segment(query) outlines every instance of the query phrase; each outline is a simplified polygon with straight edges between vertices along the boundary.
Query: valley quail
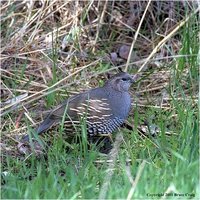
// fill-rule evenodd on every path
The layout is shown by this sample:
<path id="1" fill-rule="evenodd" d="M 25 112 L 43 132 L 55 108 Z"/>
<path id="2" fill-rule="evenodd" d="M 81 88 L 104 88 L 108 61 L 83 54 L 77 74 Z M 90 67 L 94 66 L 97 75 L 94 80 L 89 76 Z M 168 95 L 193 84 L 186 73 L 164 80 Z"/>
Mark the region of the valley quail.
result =
<path id="1" fill-rule="evenodd" d="M 49 129 L 54 125 L 61 123 L 64 114 L 65 117 L 65 126 L 70 127 L 77 124 L 80 124 L 80 119 L 84 118 L 87 126 L 87 132 L 89 137 L 95 136 L 108 135 L 110 134 L 123 124 L 128 116 L 131 106 L 131 99 L 130 95 L 128 91 L 131 85 L 135 81 L 135 77 L 121 71 L 107 80 L 104 86 L 92 89 L 74 96 L 73 96 L 66 100 L 52 111 L 50 113 L 42 123 L 41 123 L 36 131 L 37 134 L 41 134 Z M 29 136 L 25 135 L 21 141 L 25 142 L 29 140 Z"/>

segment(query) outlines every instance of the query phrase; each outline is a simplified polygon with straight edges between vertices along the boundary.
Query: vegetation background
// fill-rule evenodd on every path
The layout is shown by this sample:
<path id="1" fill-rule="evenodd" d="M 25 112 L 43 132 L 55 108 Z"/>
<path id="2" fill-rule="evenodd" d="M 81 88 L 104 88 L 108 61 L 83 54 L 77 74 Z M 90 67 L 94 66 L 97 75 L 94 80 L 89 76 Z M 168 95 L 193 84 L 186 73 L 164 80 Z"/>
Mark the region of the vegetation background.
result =
<path id="1" fill-rule="evenodd" d="M 0 1 L 1 19 L 1 169 L 1 199 L 157 199 L 199 199 L 199 152 L 198 93 L 199 71 L 199 9 L 200 5 L 199 1 L 93 1 L 60 1 L 56 0 L 16 1 Z M 19 147 L 20 137 L 35 128 L 50 109 L 61 102 L 69 96 L 91 88 L 101 86 L 106 79 L 106 72 L 116 73 L 118 66 L 132 74 L 139 74 L 140 80 L 130 89 L 133 98 L 132 109 L 128 121 L 133 126 L 132 130 L 125 128 L 113 135 L 116 139 L 112 153 L 107 155 L 99 153 L 95 146 L 88 150 L 86 137 L 84 137 L 85 129 L 71 142 L 65 140 L 61 129 L 54 131 L 53 137 L 49 132 L 44 140 L 51 140 L 51 144 L 46 142 L 45 152 L 39 155 L 33 151 L 24 155 Z M 78 136 L 82 139 L 80 143 L 75 142 Z"/>

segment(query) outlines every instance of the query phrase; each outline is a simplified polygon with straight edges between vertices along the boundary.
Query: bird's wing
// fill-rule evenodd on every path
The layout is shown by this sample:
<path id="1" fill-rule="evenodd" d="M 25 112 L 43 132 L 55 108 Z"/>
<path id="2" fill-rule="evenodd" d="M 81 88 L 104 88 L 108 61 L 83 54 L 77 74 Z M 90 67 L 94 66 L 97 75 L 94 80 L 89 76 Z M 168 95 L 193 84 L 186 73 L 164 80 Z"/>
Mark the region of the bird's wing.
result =
<path id="1" fill-rule="evenodd" d="M 66 100 L 60 105 L 53 109 L 45 119 L 39 126 L 37 130 L 38 135 L 39 134 L 42 133 L 50 128 L 55 124 L 56 124 L 61 121 L 65 113 L 65 115 L 66 119 L 68 116 L 69 120 L 75 119 L 77 115 L 76 112 L 70 112 L 69 108 L 72 107 L 76 107 L 79 103 L 80 101 L 84 101 L 83 100 L 86 95 L 86 93 L 81 93 L 83 94 L 76 95 Z"/>
<path id="2" fill-rule="evenodd" d="M 66 100 L 60 105 L 53 110 L 38 127 L 37 132 L 38 134 L 42 133 L 50 128 L 54 125 L 58 123 L 62 120 L 63 116 L 65 117 L 65 121 L 74 122 L 78 123 L 81 118 L 83 117 L 88 121 L 91 123 L 96 122 L 100 122 L 110 117 L 112 112 L 107 99 L 100 93 L 99 89 L 97 94 L 94 90 L 90 90 L 90 91 L 73 96 Z"/>

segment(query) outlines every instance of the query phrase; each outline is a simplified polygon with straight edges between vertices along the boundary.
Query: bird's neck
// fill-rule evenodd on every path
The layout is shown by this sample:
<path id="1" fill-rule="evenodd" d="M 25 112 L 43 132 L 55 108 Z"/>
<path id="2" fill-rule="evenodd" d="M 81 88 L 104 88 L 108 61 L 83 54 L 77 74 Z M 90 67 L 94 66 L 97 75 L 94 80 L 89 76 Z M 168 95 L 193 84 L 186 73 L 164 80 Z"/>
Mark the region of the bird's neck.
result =
<path id="1" fill-rule="evenodd" d="M 103 89 L 105 90 L 105 94 L 106 92 L 108 96 L 117 96 L 115 95 L 120 96 L 121 96 L 129 94 L 129 93 L 125 91 L 121 91 L 120 88 L 114 87 L 111 85 L 108 84 L 104 86 Z"/>

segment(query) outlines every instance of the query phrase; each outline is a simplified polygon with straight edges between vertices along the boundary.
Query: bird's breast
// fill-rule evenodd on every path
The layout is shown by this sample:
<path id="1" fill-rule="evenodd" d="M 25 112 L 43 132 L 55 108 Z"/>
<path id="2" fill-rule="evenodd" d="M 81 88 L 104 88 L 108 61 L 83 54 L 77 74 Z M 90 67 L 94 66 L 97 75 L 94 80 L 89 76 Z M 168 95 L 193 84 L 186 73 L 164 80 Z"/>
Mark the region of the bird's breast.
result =
<path id="1" fill-rule="evenodd" d="M 109 100 L 110 104 L 110 106 L 112 109 L 113 114 L 116 116 L 120 116 L 122 118 L 127 118 L 128 114 L 130 110 L 131 103 L 131 99 L 129 93 L 119 93 L 114 96 Z"/>

